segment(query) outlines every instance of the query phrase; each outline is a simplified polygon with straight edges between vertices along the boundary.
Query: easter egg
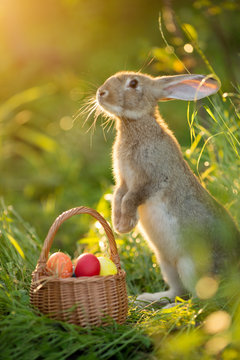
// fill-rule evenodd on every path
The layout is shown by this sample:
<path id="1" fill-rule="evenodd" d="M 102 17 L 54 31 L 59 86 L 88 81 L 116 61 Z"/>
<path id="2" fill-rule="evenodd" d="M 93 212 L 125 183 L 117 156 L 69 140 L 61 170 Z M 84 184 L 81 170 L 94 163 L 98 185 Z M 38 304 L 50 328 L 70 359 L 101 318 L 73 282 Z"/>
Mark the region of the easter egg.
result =
<path id="1" fill-rule="evenodd" d="M 48 271 L 51 275 L 55 275 L 60 278 L 67 278 L 72 276 L 73 270 L 73 266 L 71 260 L 69 256 L 61 252 L 56 252 L 51 255 L 48 260 L 46 266 Z"/>
<path id="2" fill-rule="evenodd" d="M 117 274 L 117 268 L 115 264 L 109 259 L 105 257 L 98 257 L 98 259 L 100 263 L 100 275 L 105 276 L 109 275 L 113 275 Z"/>
<path id="3" fill-rule="evenodd" d="M 75 269 L 75 273 L 76 277 L 85 276 L 90 276 L 99 275 L 100 271 L 100 263 L 98 259 L 95 255 L 88 253 L 84 253 L 86 254 L 83 254 L 78 257 Z"/>

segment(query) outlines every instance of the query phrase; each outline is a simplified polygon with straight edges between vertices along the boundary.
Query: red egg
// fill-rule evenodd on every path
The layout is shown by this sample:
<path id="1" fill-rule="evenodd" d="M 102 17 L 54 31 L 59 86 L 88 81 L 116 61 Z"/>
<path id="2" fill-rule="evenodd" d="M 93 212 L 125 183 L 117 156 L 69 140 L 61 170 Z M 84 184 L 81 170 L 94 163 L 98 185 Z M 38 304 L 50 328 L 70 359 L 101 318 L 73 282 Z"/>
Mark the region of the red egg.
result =
<path id="1" fill-rule="evenodd" d="M 60 278 L 64 278 L 71 277 L 73 272 L 73 266 L 71 260 L 68 255 L 65 254 L 61 252 L 56 252 L 51 255 L 48 260 L 46 265 L 47 269 L 51 275 L 56 275 Z"/>
<path id="2" fill-rule="evenodd" d="M 80 255 L 77 260 L 76 268 L 75 269 L 75 273 L 76 277 L 85 276 L 90 276 L 99 275 L 100 271 L 100 263 L 98 259 L 95 255 L 89 253 L 85 253 L 85 254 Z"/>

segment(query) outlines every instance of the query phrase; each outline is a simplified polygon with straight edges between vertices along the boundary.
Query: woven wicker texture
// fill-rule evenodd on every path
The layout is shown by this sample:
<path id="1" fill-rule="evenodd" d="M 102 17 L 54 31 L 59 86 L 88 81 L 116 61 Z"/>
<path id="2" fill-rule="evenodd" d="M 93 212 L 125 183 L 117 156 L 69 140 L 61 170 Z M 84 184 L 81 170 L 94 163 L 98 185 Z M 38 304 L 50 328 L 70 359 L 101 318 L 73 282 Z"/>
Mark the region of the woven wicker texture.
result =
<path id="1" fill-rule="evenodd" d="M 121 268 L 120 261 L 114 236 L 112 231 L 105 219 L 95 210 L 85 207 L 78 207 L 69 210 L 61 214 L 52 225 L 44 242 L 43 246 L 36 268 L 32 274 L 32 280 L 30 290 L 30 296 L 31 304 L 49 317 L 82 326 L 93 326 L 106 325 L 111 318 L 121 324 L 125 322 L 128 309 L 128 301 L 126 289 L 126 274 Z M 89 214 L 98 220 L 103 227 L 109 241 L 110 257 L 117 267 L 118 271 L 117 275 L 68 278 L 63 279 L 49 276 L 46 270 L 46 264 L 51 246 L 57 231 L 62 223 L 69 218 L 78 214 Z"/>

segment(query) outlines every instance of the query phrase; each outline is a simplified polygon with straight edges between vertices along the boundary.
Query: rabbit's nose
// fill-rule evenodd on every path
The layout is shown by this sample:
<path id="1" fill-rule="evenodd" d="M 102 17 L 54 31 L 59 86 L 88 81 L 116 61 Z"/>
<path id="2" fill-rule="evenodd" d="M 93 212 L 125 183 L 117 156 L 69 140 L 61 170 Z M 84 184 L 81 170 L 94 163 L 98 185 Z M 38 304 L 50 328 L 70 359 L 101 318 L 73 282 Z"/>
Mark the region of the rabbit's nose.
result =
<path id="1" fill-rule="evenodd" d="M 101 98 L 106 97 L 108 94 L 109 93 L 108 90 L 105 90 L 99 89 L 98 93 Z"/>

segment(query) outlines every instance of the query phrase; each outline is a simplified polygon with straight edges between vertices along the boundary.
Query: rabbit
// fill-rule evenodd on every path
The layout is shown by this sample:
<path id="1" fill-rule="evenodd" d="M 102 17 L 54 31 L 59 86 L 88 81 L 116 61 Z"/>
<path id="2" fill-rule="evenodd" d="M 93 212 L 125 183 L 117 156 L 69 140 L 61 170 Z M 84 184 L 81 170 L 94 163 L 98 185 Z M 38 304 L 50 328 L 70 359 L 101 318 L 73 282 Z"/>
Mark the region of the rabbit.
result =
<path id="1" fill-rule="evenodd" d="M 187 293 L 196 296 L 196 284 L 203 276 L 217 276 L 224 269 L 234 262 L 238 263 L 240 252 L 240 234 L 234 221 L 225 208 L 217 202 L 201 184 L 183 157 L 179 143 L 160 115 L 158 108 L 158 101 L 178 99 L 187 101 L 200 99 L 217 92 L 220 86 L 217 80 L 209 76 L 187 74 L 183 75 L 155 77 L 146 74 L 125 71 L 116 74 L 107 79 L 103 85 L 97 90 L 96 97 L 98 108 L 106 114 L 115 119 L 117 133 L 113 148 L 113 168 L 116 185 L 114 190 L 112 206 L 112 219 L 114 230 L 119 233 L 129 233 L 139 222 L 140 230 L 148 242 L 151 249 L 155 252 L 163 277 L 170 289 L 155 293 L 144 293 L 138 296 L 138 301 L 157 302 L 164 298 L 172 300 Z"/>

